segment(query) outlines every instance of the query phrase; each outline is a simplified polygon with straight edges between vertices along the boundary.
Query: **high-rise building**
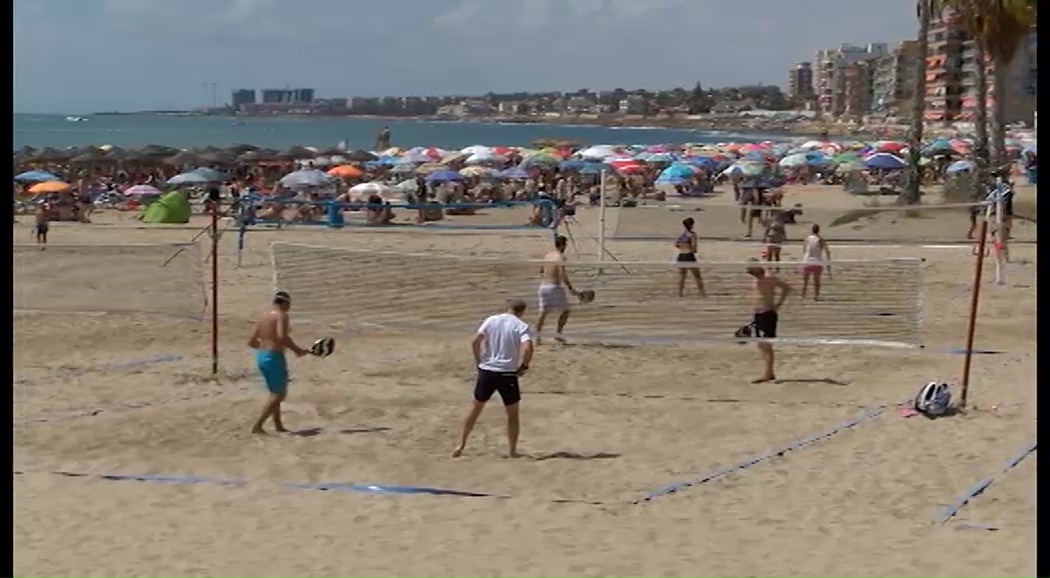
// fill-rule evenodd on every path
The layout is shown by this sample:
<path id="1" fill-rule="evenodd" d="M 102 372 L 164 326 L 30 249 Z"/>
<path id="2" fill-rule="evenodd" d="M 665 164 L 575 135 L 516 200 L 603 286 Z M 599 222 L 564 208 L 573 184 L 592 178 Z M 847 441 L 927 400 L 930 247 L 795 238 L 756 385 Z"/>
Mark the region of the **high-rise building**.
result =
<path id="1" fill-rule="evenodd" d="M 903 41 L 890 53 L 873 61 L 871 112 L 875 114 L 905 118 L 910 116 L 920 68 L 919 46 L 917 41 Z"/>
<path id="2" fill-rule="evenodd" d="M 925 118 L 930 121 L 949 123 L 974 120 L 977 105 L 978 83 L 978 69 L 983 66 L 988 80 L 988 87 L 986 104 L 990 115 L 997 99 L 1004 99 L 1007 122 L 1032 122 L 1036 104 L 1037 64 L 1036 50 L 1037 32 L 1035 26 L 1006 68 L 1003 94 L 996 94 L 994 85 L 995 63 L 986 55 L 984 63 L 980 62 L 974 42 L 958 17 L 948 10 L 932 19 L 928 36 L 929 54 L 926 65 Z"/>
<path id="3" fill-rule="evenodd" d="M 809 62 L 800 62 L 788 70 L 788 81 L 787 92 L 788 96 L 794 99 L 803 101 L 812 99 L 814 95 L 814 80 L 812 64 Z"/>
<path id="4" fill-rule="evenodd" d="M 231 107 L 236 110 L 238 109 L 243 105 L 256 103 L 256 91 L 253 89 L 237 89 L 232 91 L 231 96 Z"/>
<path id="5" fill-rule="evenodd" d="M 315 90 L 311 88 L 298 88 L 294 89 L 288 88 L 283 89 L 262 89 L 262 102 L 265 104 L 308 104 L 314 101 Z"/>
<path id="6" fill-rule="evenodd" d="M 840 78 L 844 68 L 855 63 L 877 59 L 888 54 L 888 46 L 883 43 L 872 43 L 864 46 L 845 44 L 836 49 L 821 50 L 816 53 L 814 77 L 814 86 L 819 112 L 824 115 L 834 117 L 842 115 L 847 106 L 845 93 L 841 90 L 844 80 Z M 870 74 L 872 66 L 862 67 Z M 866 84 L 870 87 L 870 78 Z"/>

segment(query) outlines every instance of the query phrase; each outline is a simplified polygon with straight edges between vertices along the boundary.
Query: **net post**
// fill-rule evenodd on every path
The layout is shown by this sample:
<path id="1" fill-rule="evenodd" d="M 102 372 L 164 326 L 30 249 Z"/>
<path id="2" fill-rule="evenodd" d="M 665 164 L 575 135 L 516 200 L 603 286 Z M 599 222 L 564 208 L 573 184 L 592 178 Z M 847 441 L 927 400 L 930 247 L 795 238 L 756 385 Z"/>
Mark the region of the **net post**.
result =
<path id="1" fill-rule="evenodd" d="M 988 231 L 988 219 L 984 218 L 980 225 L 972 292 L 967 325 L 966 341 L 961 381 L 959 406 L 964 409 L 967 403 L 972 362 L 977 313 L 978 309 L 986 244 L 986 238 Z"/>
<path id="2" fill-rule="evenodd" d="M 219 353 L 219 322 L 218 318 L 219 272 L 218 259 L 219 237 L 219 203 L 217 202 L 210 207 L 212 212 L 211 219 L 211 299 L 212 303 L 211 312 L 211 339 L 212 375 L 218 375 Z"/>
<path id="3" fill-rule="evenodd" d="M 603 262 L 606 250 L 606 172 L 603 168 L 600 177 L 599 208 L 598 231 L 598 261 Z"/>
<path id="4" fill-rule="evenodd" d="M 996 284 L 1001 285 L 1005 284 L 1005 270 L 1004 262 L 1007 254 L 1007 235 L 1004 227 L 1005 223 L 1003 194 L 996 195 L 996 219 L 995 232 L 996 236 L 995 255 L 996 259 L 995 264 L 995 270 Z"/>

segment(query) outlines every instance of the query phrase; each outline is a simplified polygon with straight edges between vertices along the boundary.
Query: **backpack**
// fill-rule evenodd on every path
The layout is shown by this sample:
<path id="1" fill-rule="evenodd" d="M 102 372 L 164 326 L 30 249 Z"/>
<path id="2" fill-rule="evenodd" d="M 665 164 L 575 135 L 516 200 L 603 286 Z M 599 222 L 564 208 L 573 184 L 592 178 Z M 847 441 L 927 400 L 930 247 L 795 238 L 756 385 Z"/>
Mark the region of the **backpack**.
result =
<path id="1" fill-rule="evenodd" d="M 951 403 L 951 395 L 948 384 L 936 382 L 929 382 L 919 391 L 914 400 L 913 406 L 916 411 L 930 418 L 935 418 L 944 415 L 950 407 Z"/>

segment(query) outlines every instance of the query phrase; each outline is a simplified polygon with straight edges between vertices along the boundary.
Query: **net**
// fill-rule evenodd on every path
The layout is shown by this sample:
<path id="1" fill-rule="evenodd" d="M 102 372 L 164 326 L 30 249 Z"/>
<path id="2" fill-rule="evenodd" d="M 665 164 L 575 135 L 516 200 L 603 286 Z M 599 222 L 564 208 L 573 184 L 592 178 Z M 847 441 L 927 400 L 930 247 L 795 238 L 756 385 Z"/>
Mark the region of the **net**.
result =
<path id="1" fill-rule="evenodd" d="M 123 245 L 50 245 L 43 251 L 34 245 L 13 245 L 13 280 L 14 308 L 15 312 L 135 312 L 158 313 L 189 317 L 200 317 L 205 308 L 201 253 L 198 244 L 177 245 L 169 244 L 127 244 Z"/>
<path id="2" fill-rule="evenodd" d="M 271 247 L 276 287 L 291 293 L 296 314 L 315 322 L 368 324 L 388 327 L 472 332 L 483 317 L 503 309 L 507 299 L 524 299 L 530 306 L 528 317 L 535 319 L 540 261 L 515 261 L 362 251 L 275 242 Z M 669 343 L 734 340 L 734 331 L 751 321 L 753 301 L 745 263 L 700 263 L 708 298 L 677 297 L 679 265 L 662 262 L 624 263 L 566 263 L 568 275 L 576 289 L 597 291 L 595 302 L 575 305 L 565 336 L 597 341 L 631 343 Z M 920 344 L 922 273 L 922 260 L 835 261 L 831 281 L 825 276 L 821 302 L 800 300 L 800 274 L 795 264 L 783 264 L 780 275 L 796 289 L 781 311 L 780 340 L 801 343 L 857 343 L 909 346 Z M 687 279 L 687 289 L 695 291 L 692 279 Z"/>
<path id="3" fill-rule="evenodd" d="M 845 209 L 796 207 L 786 202 L 779 210 L 788 222 L 786 229 L 788 242 L 797 242 L 810 233 L 810 224 L 820 224 L 822 236 L 831 241 L 886 243 L 966 243 L 973 232 L 971 218 L 984 212 L 981 204 L 929 204 L 910 206 L 861 206 Z M 607 208 L 606 237 L 621 240 L 663 240 L 672 243 L 682 228 L 682 220 L 691 216 L 696 222 L 696 230 L 702 239 L 727 240 L 746 238 L 749 228 L 747 222 L 751 218 L 751 239 L 763 241 L 766 226 L 761 222 L 774 216 L 769 207 L 750 207 L 746 209 L 732 205 L 690 204 L 683 202 L 624 208 Z M 1012 236 L 1017 242 L 1036 241 L 1035 222 L 1019 217 L 1013 220 Z"/>

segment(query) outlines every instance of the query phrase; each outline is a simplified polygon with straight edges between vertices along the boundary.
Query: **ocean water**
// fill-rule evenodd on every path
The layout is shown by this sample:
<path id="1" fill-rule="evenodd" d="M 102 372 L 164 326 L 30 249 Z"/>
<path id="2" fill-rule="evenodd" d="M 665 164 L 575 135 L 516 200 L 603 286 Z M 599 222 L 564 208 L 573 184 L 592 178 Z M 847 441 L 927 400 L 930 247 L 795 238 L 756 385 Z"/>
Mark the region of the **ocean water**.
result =
<path id="1" fill-rule="evenodd" d="M 785 138 L 755 133 L 666 129 L 662 128 L 615 128 L 591 126 L 503 124 L 489 123 L 361 119 L 259 118 L 239 119 L 224 117 L 187 117 L 155 115 L 94 116 L 85 122 L 71 122 L 61 115 L 40 115 L 14 114 L 13 150 L 25 147 L 66 147 L 105 144 L 129 148 L 155 144 L 185 148 L 207 146 L 224 146 L 242 143 L 279 149 L 297 145 L 331 147 L 345 140 L 349 148 L 372 149 L 376 133 L 384 126 L 390 126 L 392 145 L 401 147 L 428 146 L 455 149 L 477 144 L 497 146 L 530 146 L 536 139 L 554 139 L 575 141 L 586 144 L 632 144 L 709 143 L 733 141 L 750 141 Z"/>

